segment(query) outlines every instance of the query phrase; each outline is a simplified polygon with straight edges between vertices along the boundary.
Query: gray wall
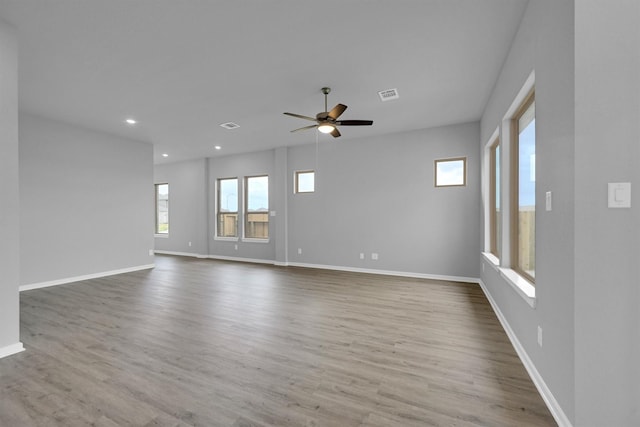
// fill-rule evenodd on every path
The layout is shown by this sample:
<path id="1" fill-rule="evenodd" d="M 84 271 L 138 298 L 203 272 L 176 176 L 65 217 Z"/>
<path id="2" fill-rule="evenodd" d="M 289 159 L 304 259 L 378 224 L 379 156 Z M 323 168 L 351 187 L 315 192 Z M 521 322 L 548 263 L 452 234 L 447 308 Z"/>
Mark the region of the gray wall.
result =
<path id="1" fill-rule="evenodd" d="M 638 211 L 640 204 L 640 121 L 640 3 L 636 0 L 613 0 L 605 2 L 594 0 L 576 1 L 575 87 L 576 91 L 575 130 L 575 286 L 576 426 L 640 426 L 640 376 L 638 368 L 640 357 L 640 299 L 639 295 L 640 215 Z M 608 209 L 607 204 L 607 186 L 608 182 L 632 182 L 632 209 Z"/>
<path id="2" fill-rule="evenodd" d="M 239 155 L 218 157 L 209 159 L 209 178 L 208 182 L 209 190 L 208 206 L 209 210 L 209 255 L 221 257 L 242 258 L 275 262 L 275 255 L 276 241 L 280 238 L 276 232 L 276 222 L 273 217 L 269 217 L 269 243 L 259 242 L 245 242 L 241 241 L 233 242 L 214 239 L 215 223 L 215 191 L 217 179 L 234 177 L 238 178 L 239 191 L 241 192 L 243 176 L 269 175 L 269 188 L 270 210 L 274 210 L 273 202 L 275 195 L 280 190 L 275 186 L 274 171 L 276 149 Z M 240 222 L 238 233 L 242 236 L 242 226 Z M 202 234 L 207 230 L 201 230 Z"/>
<path id="3" fill-rule="evenodd" d="M 363 139 L 322 142 L 318 147 L 310 145 L 208 159 L 207 169 L 200 160 L 157 166 L 155 174 L 156 183 L 168 182 L 170 186 L 170 232 L 168 238 L 156 237 L 156 250 L 255 260 L 284 264 L 289 263 L 352 269 L 364 269 L 423 275 L 476 278 L 480 275 L 477 257 L 480 247 L 480 177 L 479 123 L 471 123 Z M 270 210 L 277 214 L 270 218 L 270 238 L 268 243 L 214 240 L 215 204 L 214 192 L 217 178 L 252 176 L 260 174 L 270 175 Z M 466 187 L 434 188 L 434 159 L 467 156 L 468 183 Z M 312 194 L 293 194 L 293 173 L 303 169 L 316 169 L 316 192 Z M 208 253 L 185 244 L 209 233 Z M 199 219 L 206 198 L 208 224 L 203 226 Z M 379 261 L 371 260 L 371 252 L 379 253 Z M 364 260 L 358 259 L 361 252 L 367 254 Z M 204 191 L 209 197 L 199 197 Z"/>
<path id="4" fill-rule="evenodd" d="M 536 220 L 536 309 L 530 308 L 492 268 L 486 268 L 482 278 L 492 297 L 565 414 L 575 426 L 640 426 L 640 374 L 637 362 L 640 358 L 640 301 L 639 290 L 640 217 L 637 213 L 638 188 L 632 186 L 632 209 L 608 209 L 607 204 L 607 182 L 637 182 L 640 177 L 640 64 L 640 3 L 634 0 L 615 0 L 611 2 L 539 0 L 529 2 L 518 33 L 481 121 L 482 144 L 486 143 L 529 73 L 535 69 L 536 76 L 537 184 L 537 205 L 543 208 L 546 190 L 553 192 L 553 210 L 549 213 L 540 208 Z M 543 348 L 536 344 L 536 327 L 543 327 Z"/>
<path id="5" fill-rule="evenodd" d="M 290 188 L 288 206 L 289 262 L 349 267 L 402 272 L 475 278 L 479 276 L 477 257 L 480 247 L 479 215 L 480 211 L 479 124 L 472 123 L 341 142 L 320 143 L 317 154 L 314 144 L 290 149 L 288 154 L 289 178 L 292 183 L 294 170 L 316 169 L 316 192 L 308 194 L 295 194 Z M 434 188 L 434 159 L 467 157 L 468 184 L 464 187 Z M 371 253 L 378 253 L 378 260 L 371 260 Z M 359 258 L 359 253 L 365 253 L 365 260 Z"/>
<path id="6" fill-rule="evenodd" d="M 206 159 L 202 159 L 156 166 L 154 170 L 154 183 L 169 183 L 169 216 L 170 228 L 169 233 L 165 236 L 155 238 L 155 249 L 159 251 L 170 251 L 204 256 L 208 255 L 207 184 L 207 175 L 208 163 Z"/>
<path id="7" fill-rule="evenodd" d="M 28 285 L 149 265 L 154 262 L 148 251 L 153 248 L 153 147 L 149 144 L 136 142 L 32 116 L 20 114 L 20 219 L 21 284 Z"/>
<path id="8" fill-rule="evenodd" d="M 573 2 L 565 0 L 538 0 L 529 2 L 519 29 L 481 121 L 481 141 L 484 146 L 499 125 L 531 72 L 535 69 L 536 111 L 536 197 L 538 208 L 536 212 L 536 307 L 532 309 L 495 270 L 486 263 L 482 280 L 540 374 L 569 419 L 574 417 L 574 312 L 573 295 L 574 283 L 573 260 L 574 253 L 573 236 L 574 200 L 573 127 L 574 92 L 573 83 Z M 544 210 L 545 191 L 553 191 L 553 209 L 550 213 Z M 543 348 L 537 345 L 537 326 L 543 329 Z M 508 159 L 503 156 L 503 165 L 508 165 Z"/>
<path id="9" fill-rule="evenodd" d="M 0 201 L 0 353 L 9 346 L 16 346 L 19 342 L 19 299 L 18 295 L 19 277 L 19 181 L 18 139 L 17 44 L 13 29 L 0 21 Z"/>

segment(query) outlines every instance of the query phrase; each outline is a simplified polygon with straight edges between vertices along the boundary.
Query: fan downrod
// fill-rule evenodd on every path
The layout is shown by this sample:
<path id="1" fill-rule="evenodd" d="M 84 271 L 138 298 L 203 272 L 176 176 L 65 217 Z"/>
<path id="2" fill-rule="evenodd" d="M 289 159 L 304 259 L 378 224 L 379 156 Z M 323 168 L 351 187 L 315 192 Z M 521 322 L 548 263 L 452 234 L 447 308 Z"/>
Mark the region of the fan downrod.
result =
<path id="1" fill-rule="evenodd" d="M 325 103 L 324 113 L 326 113 L 328 112 L 327 101 L 327 95 L 331 92 L 331 88 L 327 87 L 323 87 L 321 90 L 321 91 L 324 95 L 325 101 L 324 105 Z M 317 116 L 319 116 L 318 114 Z"/>

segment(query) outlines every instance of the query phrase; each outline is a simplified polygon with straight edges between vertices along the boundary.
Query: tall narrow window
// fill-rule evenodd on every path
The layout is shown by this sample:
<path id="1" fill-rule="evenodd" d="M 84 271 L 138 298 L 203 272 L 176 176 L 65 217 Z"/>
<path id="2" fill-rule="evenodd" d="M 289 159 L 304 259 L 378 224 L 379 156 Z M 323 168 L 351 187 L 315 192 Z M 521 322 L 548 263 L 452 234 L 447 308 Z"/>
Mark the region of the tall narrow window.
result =
<path id="1" fill-rule="evenodd" d="M 295 188 L 295 193 L 310 193 L 315 191 L 315 171 L 296 171 L 295 174 L 294 186 Z"/>
<path id="2" fill-rule="evenodd" d="M 490 252 L 498 258 L 500 257 L 500 251 L 499 249 L 502 236 L 502 221 L 501 198 L 500 184 L 501 180 L 500 163 L 500 142 L 497 138 L 490 147 L 490 190 L 489 194 L 490 198 Z"/>
<path id="3" fill-rule="evenodd" d="M 533 283 L 535 279 L 535 213 L 536 209 L 535 190 L 535 148 L 536 144 L 535 125 L 535 100 L 533 91 L 527 97 L 516 114 L 513 121 L 513 129 L 512 166 L 513 170 L 512 177 L 514 181 L 512 185 L 513 199 L 511 222 L 512 232 L 512 268 Z"/>
<path id="4" fill-rule="evenodd" d="M 238 237 L 238 178 L 227 178 L 225 179 L 218 179 L 217 184 L 217 237 Z"/>
<path id="5" fill-rule="evenodd" d="M 162 184 L 156 184 L 155 187 L 156 212 L 155 231 L 156 234 L 168 234 L 169 230 L 169 186 L 166 182 Z"/>
<path id="6" fill-rule="evenodd" d="M 268 239 L 269 235 L 269 208 L 268 185 L 268 176 L 257 176 L 253 177 L 246 177 L 245 184 L 246 201 L 244 238 Z"/>

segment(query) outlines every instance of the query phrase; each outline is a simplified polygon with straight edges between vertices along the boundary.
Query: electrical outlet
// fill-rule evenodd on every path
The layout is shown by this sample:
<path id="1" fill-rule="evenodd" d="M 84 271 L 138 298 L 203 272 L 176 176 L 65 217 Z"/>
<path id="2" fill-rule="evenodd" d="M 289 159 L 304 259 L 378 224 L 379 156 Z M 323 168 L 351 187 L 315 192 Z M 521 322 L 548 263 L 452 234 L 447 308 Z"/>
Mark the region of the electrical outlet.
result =
<path id="1" fill-rule="evenodd" d="M 542 347 L 542 329 L 539 325 L 537 328 L 537 341 L 539 346 Z"/>
<path id="2" fill-rule="evenodd" d="M 363 259 L 364 261 L 365 255 L 364 253 L 360 253 L 359 256 L 359 257 L 362 261 Z"/>
<path id="3" fill-rule="evenodd" d="M 149 256 L 154 256 L 154 251 L 155 250 L 151 249 L 149 251 Z"/>
<path id="4" fill-rule="evenodd" d="M 378 260 L 378 253 L 372 253 L 371 255 L 371 259 L 374 260 Z"/>
<path id="5" fill-rule="evenodd" d="M 190 247 L 192 246 L 192 242 L 190 240 L 188 243 L 189 248 Z"/>
<path id="6" fill-rule="evenodd" d="M 234 247 L 234 248 L 237 252 L 238 248 L 238 244 L 235 244 Z"/>
<path id="7" fill-rule="evenodd" d="M 297 251 L 300 256 L 302 253 L 302 249 L 300 248 L 298 248 Z"/>

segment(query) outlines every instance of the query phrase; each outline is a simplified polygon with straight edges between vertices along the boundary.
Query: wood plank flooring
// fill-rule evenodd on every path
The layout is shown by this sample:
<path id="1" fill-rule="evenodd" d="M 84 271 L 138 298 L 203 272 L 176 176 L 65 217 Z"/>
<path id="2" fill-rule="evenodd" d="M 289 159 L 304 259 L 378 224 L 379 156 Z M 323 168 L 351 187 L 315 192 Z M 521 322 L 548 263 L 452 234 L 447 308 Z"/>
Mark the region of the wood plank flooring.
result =
<path id="1" fill-rule="evenodd" d="M 367 426 L 393 427 L 432 426 L 551 426 L 555 424 L 478 285 L 309 269 L 288 268 L 157 255 L 154 269 L 21 293 L 21 337 L 27 351 L 0 360 L 0 426 L 173 426 Z"/>

